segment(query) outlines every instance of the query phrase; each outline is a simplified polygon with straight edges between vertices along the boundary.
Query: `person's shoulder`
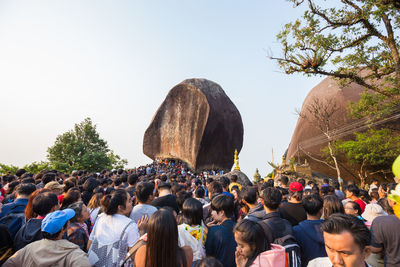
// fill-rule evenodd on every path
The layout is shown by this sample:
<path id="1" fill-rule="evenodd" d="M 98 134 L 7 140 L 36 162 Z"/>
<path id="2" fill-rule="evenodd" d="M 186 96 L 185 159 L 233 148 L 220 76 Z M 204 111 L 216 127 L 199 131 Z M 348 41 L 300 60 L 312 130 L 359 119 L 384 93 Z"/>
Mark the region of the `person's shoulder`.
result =
<path id="1" fill-rule="evenodd" d="M 332 267 L 332 264 L 328 257 L 320 257 L 312 260 L 308 263 L 307 267 Z"/>

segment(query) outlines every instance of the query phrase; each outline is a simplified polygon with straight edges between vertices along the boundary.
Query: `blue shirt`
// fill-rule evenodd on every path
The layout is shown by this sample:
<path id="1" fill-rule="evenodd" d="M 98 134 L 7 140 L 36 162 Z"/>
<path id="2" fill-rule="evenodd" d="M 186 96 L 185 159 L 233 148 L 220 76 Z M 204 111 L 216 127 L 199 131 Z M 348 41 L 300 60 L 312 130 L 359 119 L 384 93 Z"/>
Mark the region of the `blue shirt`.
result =
<path id="1" fill-rule="evenodd" d="M 222 263 L 224 267 L 235 267 L 235 256 L 236 244 L 233 233 L 234 222 L 230 220 L 226 220 L 222 225 L 218 225 L 210 227 L 208 232 L 206 241 L 205 246 L 207 256 L 212 256 L 218 259 Z"/>
<path id="2" fill-rule="evenodd" d="M 301 260 L 302 266 L 307 266 L 309 261 L 319 257 L 327 257 L 323 236 L 320 226 L 323 220 L 306 220 L 299 223 L 299 225 L 293 227 L 293 233 L 301 249 Z"/>
<path id="3" fill-rule="evenodd" d="M 2 211 L 0 214 L 0 218 L 10 213 L 10 212 L 19 213 L 23 213 L 25 212 L 25 208 L 28 202 L 28 199 L 24 198 L 19 198 L 14 201 L 14 202 L 3 205 L 2 210 Z"/>

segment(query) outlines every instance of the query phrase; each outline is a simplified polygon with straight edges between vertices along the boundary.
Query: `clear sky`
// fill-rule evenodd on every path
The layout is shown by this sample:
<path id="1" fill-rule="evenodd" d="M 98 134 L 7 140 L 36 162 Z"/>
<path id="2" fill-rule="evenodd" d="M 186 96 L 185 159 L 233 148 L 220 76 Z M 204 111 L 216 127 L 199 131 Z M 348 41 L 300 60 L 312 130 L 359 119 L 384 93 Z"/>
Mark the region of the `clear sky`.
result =
<path id="1" fill-rule="evenodd" d="M 321 77 L 310 78 L 298 75 L 285 75 L 274 61 L 267 58 L 269 54 L 280 56 L 280 47 L 275 37 L 284 24 L 297 18 L 302 13 L 285 0 L 256 0 L 250 1 L 218 0 L 204 0 L 88 1 L 68 0 L 28 1 L 9 0 L 0 2 L 0 163 L 22 166 L 33 161 L 46 160 L 46 149 L 54 143 L 56 136 L 70 129 L 86 117 L 91 117 L 102 137 L 107 140 L 110 148 L 129 161 L 128 168 L 151 162 L 142 152 L 143 135 L 157 109 L 173 86 L 188 78 L 205 78 L 219 83 L 240 111 L 244 125 L 244 145 L 239 157 L 241 169 L 251 178 L 258 167 L 264 177 L 271 169 L 266 163 L 272 159 L 271 151 L 274 150 L 275 162 L 279 162 L 290 141 L 297 119 L 294 110 L 300 107 L 308 91 L 321 81 Z"/>

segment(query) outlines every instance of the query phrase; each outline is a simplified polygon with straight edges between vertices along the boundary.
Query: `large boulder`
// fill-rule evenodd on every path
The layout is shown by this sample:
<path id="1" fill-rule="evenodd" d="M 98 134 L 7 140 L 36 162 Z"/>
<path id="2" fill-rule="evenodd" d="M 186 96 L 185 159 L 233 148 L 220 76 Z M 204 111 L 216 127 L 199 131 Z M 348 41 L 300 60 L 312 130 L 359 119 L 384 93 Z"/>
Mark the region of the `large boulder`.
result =
<path id="1" fill-rule="evenodd" d="M 303 116 L 299 116 L 289 147 L 286 153 L 286 157 L 287 163 L 293 156 L 296 162 L 303 163 L 305 159 L 310 165 L 312 170 L 332 177 L 337 177 L 336 171 L 318 160 L 325 159 L 320 150 L 327 146 L 327 139 L 323 137 L 322 133 L 314 124 L 310 122 L 310 114 L 308 107 L 314 104 L 316 98 L 321 103 L 330 103 L 338 108 L 338 111 L 330 118 L 332 127 L 344 133 L 339 137 L 342 139 L 349 139 L 353 138 L 352 132 L 353 127 L 349 127 L 349 131 L 345 131 L 345 126 L 349 126 L 355 120 L 348 117 L 348 106 L 350 101 L 357 102 L 364 90 L 360 85 L 352 83 L 349 86 L 343 87 L 335 80 L 331 78 L 326 78 L 311 90 L 304 101 L 300 113 Z M 346 180 L 357 180 L 356 174 L 358 167 L 353 165 L 349 165 L 344 157 L 338 158 L 342 178 Z"/>
<path id="2" fill-rule="evenodd" d="M 188 79 L 173 87 L 169 92 L 164 101 L 158 109 L 144 135 L 143 148 L 143 153 L 152 159 L 160 158 L 165 159 L 178 159 L 187 163 L 189 167 L 195 170 L 212 169 L 222 169 L 229 172 L 233 164 L 235 149 L 241 150 L 243 143 L 243 126 L 241 116 L 236 107 L 218 84 L 205 79 Z"/>

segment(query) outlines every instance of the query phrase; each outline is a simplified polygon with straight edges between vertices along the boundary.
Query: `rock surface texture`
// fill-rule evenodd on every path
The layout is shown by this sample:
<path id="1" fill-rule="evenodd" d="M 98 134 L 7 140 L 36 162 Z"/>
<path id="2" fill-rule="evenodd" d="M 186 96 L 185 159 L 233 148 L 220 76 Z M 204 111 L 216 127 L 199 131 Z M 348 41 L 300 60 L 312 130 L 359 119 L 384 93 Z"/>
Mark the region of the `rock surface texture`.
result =
<path id="1" fill-rule="evenodd" d="M 327 146 L 327 142 L 320 142 L 318 138 L 322 135 L 321 131 L 314 126 L 307 118 L 309 114 L 306 107 L 313 103 L 314 99 L 319 99 L 321 103 L 332 98 L 338 109 L 334 116 L 331 118 L 333 127 L 339 131 L 343 131 L 344 127 L 354 121 L 347 116 L 348 112 L 347 108 L 350 101 L 357 102 L 363 92 L 363 88 L 356 84 L 352 84 L 346 87 L 342 87 L 334 80 L 330 78 L 326 78 L 310 91 L 303 103 L 300 113 L 306 116 L 299 116 L 286 156 L 287 163 L 293 156 L 297 162 L 304 163 L 305 158 L 310 165 L 312 170 L 333 177 L 337 177 L 337 171 L 314 159 L 325 159 L 321 154 L 321 149 Z M 349 180 L 358 179 L 355 175 L 358 167 L 348 165 L 345 158 L 338 158 L 342 179 Z M 352 131 L 351 133 L 340 137 L 344 139 L 352 138 Z"/>
<path id="2" fill-rule="evenodd" d="M 144 135 L 143 148 L 143 153 L 152 159 L 158 158 L 167 159 L 178 159 L 184 161 L 194 170 L 213 169 L 230 170 L 233 164 L 235 149 L 241 150 L 243 143 L 243 126 L 240 114 L 236 107 L 217 83 L 204 79 L 187 79 L 171 89 L 164 101 L 158 109 Z"/>

